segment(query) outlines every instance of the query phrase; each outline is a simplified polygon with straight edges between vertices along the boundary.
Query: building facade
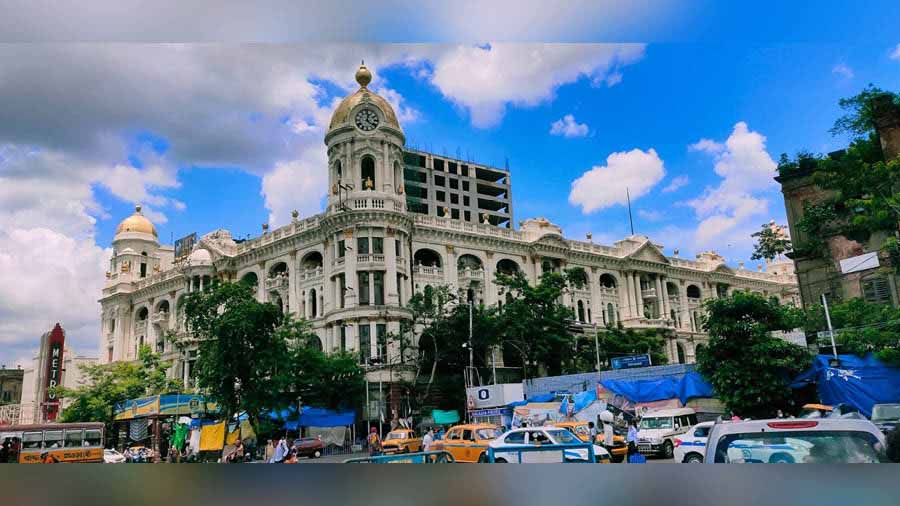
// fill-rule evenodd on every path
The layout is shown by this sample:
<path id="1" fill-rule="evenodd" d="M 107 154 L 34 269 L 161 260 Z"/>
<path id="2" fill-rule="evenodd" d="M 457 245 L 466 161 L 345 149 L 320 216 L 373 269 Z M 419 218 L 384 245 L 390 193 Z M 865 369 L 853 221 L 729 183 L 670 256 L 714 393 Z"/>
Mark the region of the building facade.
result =
<path id="1" fill-rule="evenodd" d="M 812 251 L 804 247 L 809 239 L 804 231 L 796 225 L 803 219 L 805 207 L 833 198 L 833 193 L 816 185 L 814 179 L 816 164 L 814 159 L 801 161 L 797 170 L 779 175 L 776 180 L 781 184 L 794 250 L 790 255 L 794 261 L 803 305 L 820 304 L 823 294 L 831 301 L 860 298 L 873 303 L 900 305 L 900 280 L 888 254 L 881 249 L 885 239 L 892 236 L 891 232 L 878 232 L 862 243 L 840 235 L 826 238 L 826 254 Z M 900 109 L 887 98 L 883 97 L 871 105 L 876 117 L 876 127 L 885 161 L 900 157 Z M 833 159 L 843 156 L 843 150 L 829 154 Z"/>
<path id="2" fill-rule="evenodd" d="M 358 352 L 362 364 L 377 358 L 381 366 L 370 369 L 369 380 L 390 382 L 404 357 L 386 337 L 412 316 L 405 304 L 415 292 L 441 285 L 453 287 L 464 298 L 489 306 L 506 301 L 494 280 L 495 274 L 520 272 L 535 283 L 545 271 L 583 267 L 588 277 L 584 286 L 564 295 L 583 327 L 614 325 L 672 330 L 666 349 L 670 362 L 694 362 L 696 346 L 707 340 L 699 325 L 702 301 L 744 289 L 791 303 L 798 303 L 792 263 L 772 265 L 768 272 L 730 268 L 716 252 L 706 252 L 691 260 L 663 255 L 662 247 L 643 236 L 631 236 L 608 246 L 563 238 L 562 229 L 543 218 L 525 220 L 513 228 L 509 171 L 406 149 L 403 131 L 388 101 L 367 89 L 372 74 L 363 66 L 357 71 L 358 90 L 345 98 L 336 109 L 324 140 L 327 147 L 329 193 L 324 213 L 302 219 L 295 213 L 291 223 L 245 241 L 236 242 L 227 230 L 216 230 L 200 237 L 190 250 L 176 255 L 174 247 L 160 245 L 153 224 L 137 210 L 118 227 L 102 299 L 101 362 L 136 359 L 139 345 L 148 344 L 174 363 L 172 374 L 191 384 L 196 351 L 178 351 L 162 337 L 170 330 L 186 338 L 181 302 L 186 293 L 207 288 L 214 280 L 246 282 L 254 286 L 259 300 L 279 304 L 283 309 L 310 321 L 323 350 Z M 459 207 L 448 201 L 454 179 L 459 189 Z"/>
<path id="3" fill-rule="evenodd" d="M 21 403 L 23 378 L 24 372 L 21 368 L 12 369 L 0 368 L 0 405 L 17 404 Z"/>

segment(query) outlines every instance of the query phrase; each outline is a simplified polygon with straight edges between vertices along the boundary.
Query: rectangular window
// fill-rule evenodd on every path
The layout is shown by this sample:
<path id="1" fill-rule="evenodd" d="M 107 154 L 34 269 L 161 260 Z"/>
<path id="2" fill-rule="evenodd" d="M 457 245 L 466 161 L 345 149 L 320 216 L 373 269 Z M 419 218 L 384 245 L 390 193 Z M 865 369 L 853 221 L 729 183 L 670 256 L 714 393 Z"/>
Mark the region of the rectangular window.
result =
<path id="1" fill-rule="evenodd" d="M 361 255 L 369 254 L 369 237 L 357 237 L 357 253 Z"/>
<path id="2" fill-rule="evenodd" d="M 469 174 L 469 169 L 467 165 L 461 165 L 461 172 L 460 172 L 462 176 L 466 176 L 466 178 Z"/>
<path id="3" fill-rule="evenodd" d="M 462 184 L 462 190 L 468 192 L 469 190 L 469 182 L 467 181 L 463 181 Z"/>
<path id="4" fill-rule="evenodd" d="M 108 349 L 108 362 L 112 362 L 113 360 L 113 348 L 111 347 L 109 348 Z"/>
<path id="5" fill-rule="evenodd" d="M 384 239 L 381 237 L 372 237 L 372 254 L 384 254 L 384 245 L 383 247 Z"/>
<path id="6" fill-rule="evenodd" d="M 39 449 L 42 447 L 43 433 L 41 432 L 32 432 L 28 433 L 24 433 L 22 440 L 22 448 L 27 450 L 32 449 Z"/>
<path id="7" fill-rule="evenodd" d="M 463 203 L 465 206 L 469 206 L 470 204 L 470 198 L 467 196 L 463 196 Z"/>
<path id="8" fill-rule="evenodd" d="M 93 447 L 102 447 L 102 432 L 97 429 L 85 429 L 84 446 Z"/>
<path id="9" fill-rule="evenodd" d="M 869 303 L 886 304 L 891 304 L 892 301 L 890 287 L 886 278 L 873 278 L 862 281 L 862 292 L 864 300 Z"/>
<path id="10" fill-rule="evenodd" d="M 398 302 L 400 306 L 403 306 L 402 287 L 402 275 L 398 273 L 397 276 L 397 283 L 396 285 L 398 297 Z"/>
<path id="11" fill-rule="evenodd" d="M 465 221 L 471 221 L 471 215 L 470 211 L 464 211 L 464 217 Z"/>
<path id="12" fill-rule="evenodd" d="M 346 344 L 346 328 L 344 325 L 340 325 L 340 350 L 341 352 L 345 352 L 347 351 Z"/>
<path id="13" fill-rule="evenodd" d="M 449 172 L 452 174 L 457 174 L 457 164 L 454 162 L 449 162 L 448 165 Z"/>
<path id="14" fill-rule="evenodd" d="M 450 200 L 451 204 L 459 204 L 459 195 L 454 193 L 451 193 L 450 196 Z"/>
<path id="15" fill-rule="evenodd" d="M 345 307 L 346 287 L 346 279 L 344 273 L 338 276 L 339 300 L 340 309 Z"/>
<path id="16" fill-rule="evenodd" d="M 440 187 L 444 187 L 445 185 L 445 176 L 435 175 L 434 178 L 434 182 L 435 186 Z"/>
<path id="17" fill-rule="evenodd" d="M 458 220 L 460 215 L 459 210 L 460 209 L 452 209 L 451 212 L 451 217 Z"/>
<path id="18" fill-rule="evenodd" d="M 346 249 L 344 240 L 340 240 L 337 244 L 337 253 L 339 258 L 344 258 Z"/>
<path id="19" fill-rule="evenodd" d="M 58 430 L 56 431 L 45 431 L 44 436 L 44 443 L 43 448 L 48 449 L 54 449 L 63 447 L 63 431 Z"/>
<path id="20" fill-rule="evenodd" d="M 369 294 L 369 272 L 358 272 L 358 292 L 359 305 L 369 305 L 370 301 Z"/>
<path id="21" fill-rule="evenodd" d="M 446 201 L 446 195 L 444 191 L 437 191 L 436 194 L 436 200 L 442 202 Z"/>
<path id="22" fill-rule="evenodd" d="M 374 294 L 374 305 L 384 305 L 384 272 L 373 272 Z"/>
<path id="23" fill-rule="evenodd" d="M 444 171 L 444 161 L 440 159 L 435 158 L 434 160 L 433 158 L 433 167 L 435 171 Z"/>
<path id="24" fill-rule="evenodd" d="M 401 244 L 401 243 L 399 239 L 395 239 L 395 255 L 398 257 L 402 257 Z"/>
<path id="25" fill-rule="evenodd" d="M 382 363 L 386 363 L 387 359 L 387 335 L 386 324 L 376 324 L 376 333 L 378 356 L 379 359 Z"/>
<path id="26" fill-rule="evenodd" d="M 451 178 L 449 181 L 451 190 L 452 189 L 459 189 L 459 180 L 454 178 Z"/>
<path id="27" fill-rule="evenodd" d="M 146 263 L 141 263 L 140 266 L 140 277 L 142 278 L 146 277 L 147 265 Z"/>
<path id="28" fill-rule="evenodd" d="M 65 434 L 65 448 L 75 448 L 83 446 L 83 440 L 84 434 L 83 430 L 67 430 Z"/>
<path id="29" fill-rule="evenodd" d="M 359 359 L 361 364 L 367 364 L 371 356 L 371 338 L 370 334 L 371 328 L 368 323 L 358 325 L 359 337 Z"/>

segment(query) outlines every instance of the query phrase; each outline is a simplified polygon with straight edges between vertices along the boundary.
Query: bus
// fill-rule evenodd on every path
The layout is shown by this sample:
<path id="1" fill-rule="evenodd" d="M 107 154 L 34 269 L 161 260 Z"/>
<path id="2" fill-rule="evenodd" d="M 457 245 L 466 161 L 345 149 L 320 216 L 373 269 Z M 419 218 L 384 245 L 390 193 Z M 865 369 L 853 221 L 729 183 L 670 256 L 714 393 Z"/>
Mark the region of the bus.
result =
<path id="1" fill-rule="evenodd" d="M 25 464 L 50 462 L 69 463 L 102 463 L 104 459 L 104 424 L 99 422 L 88 423 L 52 423 L 0 426 L 0 440 L 3 456 L 6 460 L 0 463 L 20 463 Z"/>

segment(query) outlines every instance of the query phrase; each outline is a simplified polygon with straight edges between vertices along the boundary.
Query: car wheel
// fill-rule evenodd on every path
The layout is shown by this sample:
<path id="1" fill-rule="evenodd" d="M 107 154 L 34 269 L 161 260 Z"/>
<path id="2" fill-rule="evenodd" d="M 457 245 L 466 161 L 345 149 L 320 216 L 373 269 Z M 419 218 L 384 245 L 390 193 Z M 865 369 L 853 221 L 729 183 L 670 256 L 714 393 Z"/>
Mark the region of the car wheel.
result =
<path id="1" fill-rule="evenodd" d="M 771 456 L 768 463 L 786 463 L 791 464 L 795 462 L 794 458 L 787 454 L 779 453 L 781 454 L 776 454 Z"/>
<path id="2" fill-rule="evenodd" d="M 698 454 L 691 454 L 687 456 L 686 456 L 684 460 L 684 463 L 694 464 L 698 464 L 703 462 L 703 457 Z"/>
<path id="3" fill-rule="evenodd" d="M 495 463 L 508 463 L 506 459 L 502 458 L 495 458 Z"/>
<path id="4" fill-rule="evenodd" d="M 321 450 L 315 450 L 313 454 L 312 455 L 313 458 L 319 458 L 323 455 L 322 454 Z"/>
<path id="5" fill-rule="evenodd" d="M 663 454 L 666 459 L 669 459 L 673 457 L 673 446 L 671 441 L 666 441 L 663 447 Z"/>
<path id="6" fill-rule="evenodd" d="M 486 463 L 488 462 L 486 454 L 482 453 L 483 454 L 480 454 L 477 460 L 477 463 Z"/>

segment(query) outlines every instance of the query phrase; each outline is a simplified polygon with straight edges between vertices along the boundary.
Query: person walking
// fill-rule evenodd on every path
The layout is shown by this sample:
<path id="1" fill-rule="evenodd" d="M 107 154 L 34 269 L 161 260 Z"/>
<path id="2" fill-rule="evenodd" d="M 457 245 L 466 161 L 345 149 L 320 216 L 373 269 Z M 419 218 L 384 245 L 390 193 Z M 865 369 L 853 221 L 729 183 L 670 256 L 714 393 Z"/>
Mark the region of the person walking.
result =
<path id="1" fill-rule="evenodd" d="M 423 438 L 422 449 L 423 452 L 430 452 L 434 441 L 433 430 L 432 428 L 429 428 Z"/>
<path id="2" fill-rule="evenodd" d="M 381 455 L 382 451 L 382 447 L 381 440 L 376 428 L 372 427 L 369 435 L 367 440 L 368 444 L 368 448 L 369 456 L 377 456 Z"/>
<path id="3" fill-rule="evenodd" d="M 588 422 L 589 434 L 590 440 L 592 443 L 596 442 L 597 437 L 598 435 L 598 431 L 595 426 L 594 422 Z"/>
<path id="4" fill-rule="evenodd" d="M 614 430 L 612 422 L 603 422 L 603 429 L 604 439 L 603 443 L 607 450 L 611 452 L 614 445 Z"/>
<path id="5" fill-rule="evenodd" d="M 271 463 L 284 463 L 284 460 L 288 457 L 289 449 L 286 440 L 287 436 L 285 433 L 284 437 L 280 438 L 275 447 L 274 455 L 272 458 Z"/>

